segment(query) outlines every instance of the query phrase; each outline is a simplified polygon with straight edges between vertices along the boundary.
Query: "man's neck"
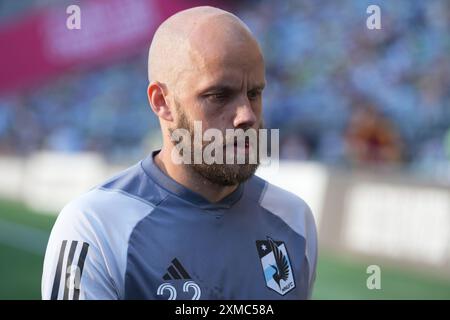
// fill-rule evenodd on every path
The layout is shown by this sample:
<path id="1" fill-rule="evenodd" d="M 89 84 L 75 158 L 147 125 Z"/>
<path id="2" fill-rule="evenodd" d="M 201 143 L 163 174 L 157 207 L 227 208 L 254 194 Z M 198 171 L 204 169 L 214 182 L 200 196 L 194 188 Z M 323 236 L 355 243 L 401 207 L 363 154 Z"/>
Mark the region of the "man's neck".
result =
<path id="1" fill-rule="evenodd" d="M 239 185 L 229 186 L 223 186 L 212 183 L 185 165 L 182 164 L 178 165 L 174 163 L 171 158 L 171 152 L 164 149 L 164 148 L 154 157 L 154 161 L 160 170 L 180 184 L 189 189 L 201 195 L 212 203 L 218 202 L 234 191 Z"/>

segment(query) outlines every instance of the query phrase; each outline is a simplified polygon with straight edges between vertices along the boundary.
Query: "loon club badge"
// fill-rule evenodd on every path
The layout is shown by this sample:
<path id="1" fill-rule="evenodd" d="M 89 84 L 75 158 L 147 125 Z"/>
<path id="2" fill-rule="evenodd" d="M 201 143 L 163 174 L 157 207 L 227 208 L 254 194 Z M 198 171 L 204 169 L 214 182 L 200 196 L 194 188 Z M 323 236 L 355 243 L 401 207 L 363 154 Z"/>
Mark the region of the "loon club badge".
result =
<path id="1" fill-rule="evenodd" d="M 286 247 L 283 241 L 275 241 L 268 236 L 266 240 L 257 240 L 256 245 L 261 263 L 266 284 L 267 287 L 282 295 L 286 294 L 295 288 L 295 284 L 293 272 Z"/>

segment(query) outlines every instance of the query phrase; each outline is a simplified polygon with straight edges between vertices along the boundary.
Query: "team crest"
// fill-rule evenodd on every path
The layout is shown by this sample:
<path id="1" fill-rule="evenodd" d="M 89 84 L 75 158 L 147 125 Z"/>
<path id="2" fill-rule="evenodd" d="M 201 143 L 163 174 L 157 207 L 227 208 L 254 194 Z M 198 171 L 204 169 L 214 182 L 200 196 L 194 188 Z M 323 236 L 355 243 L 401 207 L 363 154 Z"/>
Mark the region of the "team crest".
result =
<path id="1" fill-rule="evenodd" d="M 281 241 L 275 241 L 268 236 L 266 240 L 257 240 L 256 244 L 260 259 L 266 284 L 267 287 L 282 295 L 286 294 L 295 288 L 295 284 L 293 272 L 285 244 Z"/>

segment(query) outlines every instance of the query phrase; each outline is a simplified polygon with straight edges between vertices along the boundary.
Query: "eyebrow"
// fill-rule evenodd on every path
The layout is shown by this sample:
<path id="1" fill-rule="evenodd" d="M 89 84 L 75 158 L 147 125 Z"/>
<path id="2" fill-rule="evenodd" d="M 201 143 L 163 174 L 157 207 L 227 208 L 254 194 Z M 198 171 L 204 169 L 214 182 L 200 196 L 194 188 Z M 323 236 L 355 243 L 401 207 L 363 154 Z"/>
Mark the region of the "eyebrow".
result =
<path id="1" fill-rule="evenodd" d="M 250 89 L 251 90 L 256 90 L 254 89 L 259 90 L 261 90 L 262 91 L 265 87 L 266 84 L 264 83 L 259 83 L 261 84 L 257 84 Z"/>
<path id="2" fill-rule="evenodd" d="M 202 94 L 210 92 L 227 92 L 234 91 L 238 90 L 237 87 L 230 85 L 213 85 L 201 90 L 201 92 Z"/>
<path id="3" fill-rule="evenodd" d="M 201 89 L 201 94 L 204 94 L 210 92 L 230 92 L 240 90 L 236 87 L 237 86 L 217 84 L 219 85 L 212 85 L 202 90 Z M 250 91 L 253 90 L 263 90 L 265 86 L 265 83 L 261 83 L 251 87 Z"/>

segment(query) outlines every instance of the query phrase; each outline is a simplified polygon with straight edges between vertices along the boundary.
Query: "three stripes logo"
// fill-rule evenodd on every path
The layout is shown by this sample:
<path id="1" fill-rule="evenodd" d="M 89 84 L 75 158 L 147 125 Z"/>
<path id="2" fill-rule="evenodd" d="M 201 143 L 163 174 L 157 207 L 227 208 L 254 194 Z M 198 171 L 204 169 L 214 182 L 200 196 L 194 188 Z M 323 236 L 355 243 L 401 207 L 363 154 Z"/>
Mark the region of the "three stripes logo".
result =
<path id="1" fill-rule="evenodd" d="M 51 298 L 53 300 L 61 299 L 66 300 L 79 300 L 80 294 L 80 283 L 85 261 L 89 247 L 88 243 L 80 241 L 72 241 L 64 240 L 62 242 L 59 254 L 57 267 L 53 283 Z"/>
<path id="2" fill-rule="evenodd" d="M 183 279 L 191 279 L 190 275 L 186 271 L 176 257 L 171 261 L 171 265 L 167 268 L 167 272 L 163 277 L 164 280 L 169 280 L 176 279 L 174 280 Z"/>

